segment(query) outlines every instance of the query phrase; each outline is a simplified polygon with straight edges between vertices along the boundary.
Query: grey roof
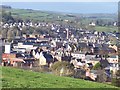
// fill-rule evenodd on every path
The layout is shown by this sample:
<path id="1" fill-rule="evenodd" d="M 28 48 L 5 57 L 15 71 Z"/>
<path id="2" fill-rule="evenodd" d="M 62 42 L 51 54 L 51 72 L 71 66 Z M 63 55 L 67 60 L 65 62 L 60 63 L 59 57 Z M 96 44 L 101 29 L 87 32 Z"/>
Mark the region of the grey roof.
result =
<path id="1" fill-rule="evenodd" d="M 78 43 L 78 46 L 81 47 L 87 47 L 87 44 L 85 43 Z"/>

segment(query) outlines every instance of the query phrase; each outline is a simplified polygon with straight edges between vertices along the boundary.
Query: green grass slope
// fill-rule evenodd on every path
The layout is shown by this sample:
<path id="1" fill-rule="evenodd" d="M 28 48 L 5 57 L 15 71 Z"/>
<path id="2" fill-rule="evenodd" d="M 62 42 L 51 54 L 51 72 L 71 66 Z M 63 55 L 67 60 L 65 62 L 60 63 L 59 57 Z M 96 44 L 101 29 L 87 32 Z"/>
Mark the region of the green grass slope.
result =
<path id="1" fill-rule="evenodd" d="M 117 88 L 113 86 L 100 83 L 92 82 L 79 79 L 77 79 L 66 77 L 61 77 L 49 74 L 42 73 L 29 71 L 18 69 L 13 68 L 9 67 L 2 67 L 2 88 Z"/>

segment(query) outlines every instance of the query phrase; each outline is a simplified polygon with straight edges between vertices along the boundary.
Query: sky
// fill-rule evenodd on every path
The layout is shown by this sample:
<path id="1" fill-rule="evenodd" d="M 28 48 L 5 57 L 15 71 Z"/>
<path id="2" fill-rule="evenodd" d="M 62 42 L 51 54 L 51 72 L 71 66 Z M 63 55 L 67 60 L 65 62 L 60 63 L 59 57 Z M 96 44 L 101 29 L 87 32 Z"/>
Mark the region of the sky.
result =
<path id="1" fill-rule="evenodd" d="M 120 0 L 3 0 L 0 2 L 119 2 Z"/>
<path id="2" fill-rule="evenodd" d="M 2 0 L 2 4 L 5 5 L 11 6 L 12 8 L 23 9 L 31 9 L 35 10 L 50 11 L 59 12 L 74 13 L 117 13 L 118 11 L 118 0 L 33 0 L 35 1 L 31 0 Z"/>

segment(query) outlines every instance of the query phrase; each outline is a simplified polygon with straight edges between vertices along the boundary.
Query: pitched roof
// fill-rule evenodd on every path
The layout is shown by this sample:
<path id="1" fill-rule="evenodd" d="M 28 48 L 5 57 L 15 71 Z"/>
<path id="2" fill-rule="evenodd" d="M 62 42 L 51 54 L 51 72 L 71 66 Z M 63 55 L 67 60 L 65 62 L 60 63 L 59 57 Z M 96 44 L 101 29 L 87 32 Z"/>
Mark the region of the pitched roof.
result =
<path id="1" fill-rule="evenodd" d="M 83 48 L 88 46 L 87 45 L 86 43 L 85 43 L 78 43 L 78 46 Z"/>
<path id="2" fill-rule="evenodd" d="M 53 57 L 50 53 L 46 52 L 42 52 L 44 57 L 45 57 L 47 62 L 52 62 L 53 61 Z"/>
<path id="3" fill-rule="evenodd" d="M 108 67 L 109 66 L 109 62 L 106 60 L 100 60 L 100 61 L 102 68 Z"/>

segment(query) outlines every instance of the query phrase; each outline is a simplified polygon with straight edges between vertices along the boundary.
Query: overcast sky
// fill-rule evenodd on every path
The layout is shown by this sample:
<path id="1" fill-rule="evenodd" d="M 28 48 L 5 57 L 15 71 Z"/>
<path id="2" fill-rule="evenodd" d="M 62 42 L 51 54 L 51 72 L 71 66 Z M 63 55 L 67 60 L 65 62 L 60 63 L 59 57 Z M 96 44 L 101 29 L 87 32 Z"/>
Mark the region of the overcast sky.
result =
<path id="1" fill-rule="evenodd" d="M 120 0 L 3 0 L 0 2 L 119 2 Z"/>

